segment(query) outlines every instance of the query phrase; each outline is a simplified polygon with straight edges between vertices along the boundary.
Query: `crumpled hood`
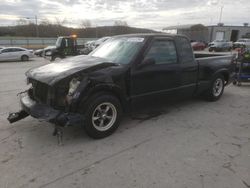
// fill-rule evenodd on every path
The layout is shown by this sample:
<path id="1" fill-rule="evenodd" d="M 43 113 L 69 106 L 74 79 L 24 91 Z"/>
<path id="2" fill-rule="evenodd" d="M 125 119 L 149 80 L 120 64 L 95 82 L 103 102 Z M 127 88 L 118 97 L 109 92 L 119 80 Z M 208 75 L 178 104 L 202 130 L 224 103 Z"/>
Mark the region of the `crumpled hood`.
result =
<path id="1" fill-rule="evenodd" d="M 30 69 L 30 70 L 26 72 L 26 76 L 29 78 L 42 82 L 49 85 L 54 85 L 54 84 L 62 79 L 67 77 L 75 73 L 92 68 L 94 68 L 94 70 L 102 69 L 116 64 L 109 62 L 105 59 L 91 56 L 81 55 L 79 56 L 78 56 L 62 60 L 58 62 L 47 64 L 47 65 L 36 68 Z"/>

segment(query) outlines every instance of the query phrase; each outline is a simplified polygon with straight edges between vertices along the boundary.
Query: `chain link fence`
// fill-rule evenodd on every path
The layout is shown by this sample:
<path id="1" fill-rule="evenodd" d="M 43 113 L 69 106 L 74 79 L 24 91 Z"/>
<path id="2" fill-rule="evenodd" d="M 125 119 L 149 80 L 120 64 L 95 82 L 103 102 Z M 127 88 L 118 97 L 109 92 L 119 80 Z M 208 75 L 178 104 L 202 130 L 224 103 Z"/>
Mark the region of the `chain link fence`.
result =
<path id="1" fill-rule="evenodd" d="M 22 37 L 0 37 L 0 46 L 4 46 L 6 47 L 13 46 L 22 47 L 30 49 L 36 49 L 43 48 L 49 46 L 55 45 L 57 38 L 34 38 L 30 37 L 26 38 Z M 95 40 L 95 38 L 79 38 L 78 37 L 77 42 L 79 45 L 82 45 L 88 41 Z"/>

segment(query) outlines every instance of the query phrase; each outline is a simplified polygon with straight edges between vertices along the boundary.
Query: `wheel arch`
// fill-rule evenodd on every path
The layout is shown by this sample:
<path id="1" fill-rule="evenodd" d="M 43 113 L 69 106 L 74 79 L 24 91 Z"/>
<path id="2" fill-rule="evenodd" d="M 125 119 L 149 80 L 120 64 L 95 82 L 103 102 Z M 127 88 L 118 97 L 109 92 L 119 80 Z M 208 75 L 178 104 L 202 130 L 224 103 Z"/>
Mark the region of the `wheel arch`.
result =
<path id="1" fill-rule="evenodd" d="M 26 54 L 22 54 L 21 56 L 21 60 L 24 61 L 24 57 L 27 57 L 25 58 L 29 59 L 29 56 Z"/>
<path id="2" fill-rule="evenodd" d="M 84 106 L 91 97 L 101 94 L 107 94 L 115 96 L 120 102 L 121 106 L 122 106 L 122 110 L 125 112 L 127 112 L 129 108 L 129 102 L 128 97 L 127 97 L 123 94 L 124 92 L 118 87 L 112 84 L 108 85 L 104 84 L 106 85 L 99 85 L 89 89 L 88 90 L 87 94 L 84 94 L 84 97 L 81 99 L 80 104 L 78 107 L 80 108 Z M 82 91 L 85 92 L 87 91 Z"/>
<path id="3" fill-rule="evenodd" d="M 227 69 L 221 69 L 223 70 L 219 70 L 216 72 L 215 73 L 213 76 L 213 78 L 214 78 L 219 75 L 222 75 L 224 78 L 225 83 L 226 81 L 225 85 L 227 85 L 229 81 L 229 75 L 230 75 Z"/>

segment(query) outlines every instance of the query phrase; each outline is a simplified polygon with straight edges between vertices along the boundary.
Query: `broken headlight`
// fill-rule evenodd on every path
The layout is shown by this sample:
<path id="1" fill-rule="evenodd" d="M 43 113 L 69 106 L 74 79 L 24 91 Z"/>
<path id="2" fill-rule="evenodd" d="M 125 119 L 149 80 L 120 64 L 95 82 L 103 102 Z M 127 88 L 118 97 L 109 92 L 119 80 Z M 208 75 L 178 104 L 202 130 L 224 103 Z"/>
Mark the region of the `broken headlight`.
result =
<path id="1" fill-rule="evenodd" d="M 77 78 L 73 78 L 70 82 L 69 85 L 69 89 L 68 94 L 69 96 L 73 96 L 75 93 L 77 89 L 80 84 L 80 82 Z"/>
<path id="2" fill-rule="evenodd" d="M 66 100 L 68 104 L 71 104 L 72 100 L 75 96 L 76 95 L 77 95 L 76 91 L 80 84 L 81 83 L 79 79 L 78 78 L 74 78 L 70 81 L 69 86 L 69 88 L 68 93 L 66 97 Z"/>

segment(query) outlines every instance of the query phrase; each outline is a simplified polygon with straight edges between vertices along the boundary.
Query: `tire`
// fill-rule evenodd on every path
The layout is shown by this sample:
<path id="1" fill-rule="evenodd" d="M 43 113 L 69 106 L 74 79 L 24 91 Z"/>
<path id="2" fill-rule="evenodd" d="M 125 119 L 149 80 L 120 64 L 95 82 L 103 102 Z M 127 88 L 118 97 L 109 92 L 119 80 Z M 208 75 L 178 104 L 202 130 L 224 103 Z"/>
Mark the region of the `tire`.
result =
<path id="1" fill-rule="evenodd" d="M 215 101 L 219 100 L 222 95 L 224 91 L 225 81 L 223 75 L 219 74 L 216 76 L 215 76 L 210 85 L 210 87 L 207 93 L 206 97 L 208 101 Z"/>
<path id="2" fill-rule="evenodd" d="M 59 57 L 56 55 L 55 56 L 51 56 L 50 62 L 51 60 L 51 62 L 57 60 L 55 59 Z"/>
<path id="3" fill-rule="evenodd" d="M 122 110 L 120 102 L 117 98 L 110 94 L 102 93 L 99 94 L 94 96 L 90 99 L 86 105 L 84 112 L 84 127 L 85 131 L 89 137 L 96 139 L 100 139 L 108 136 L 112 134 L 118 127 L 120 123 L 122 112 Z"/>
<path id="4" fill-rule="evenodd" d="M 58 55 L 54 55 L 56 56 L 51 56 L 51 61 L 50 59 L 51 63 L 53 61 L 57 61 L 63 59 Z"/>
<path id="5" fill-rule="evenodd" d="M 28 61 L 29 59 L 30 58 L 26 55 L 22 55 L 21 57 L 21 61 Z"/>

